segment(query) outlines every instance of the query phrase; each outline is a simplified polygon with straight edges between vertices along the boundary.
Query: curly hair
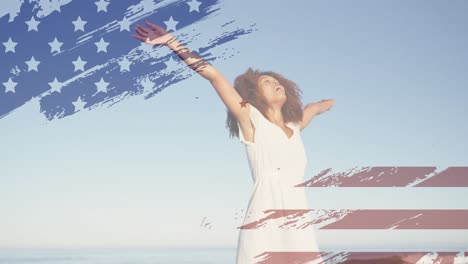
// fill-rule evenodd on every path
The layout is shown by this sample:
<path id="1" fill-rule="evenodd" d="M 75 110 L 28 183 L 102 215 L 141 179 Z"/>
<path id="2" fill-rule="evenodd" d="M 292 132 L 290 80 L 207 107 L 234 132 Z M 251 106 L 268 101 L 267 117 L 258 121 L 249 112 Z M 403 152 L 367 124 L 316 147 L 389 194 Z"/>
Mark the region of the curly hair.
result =
<path id="1" fill-rule="evenodd" d="M 285 123 L 290 122 L 299 122 L 302 120 L 303 112 L 303 108 L 301 100 L 302 96 L 302 92 L 296 83 L 284 77 L 283 75 L 273 71 L 263 71 L 255 70 L 249 67 L 246 72 L 236 77 L 234 81 L 234 88 L 244 100 L 256 108 L 266 117 L 265 113 L 268 105 L 260 90 L 257 85 L 257 82 L 261 75 L 267 75 L 276 79 L 285 88 L 286 100 L 281 109 L 283 117 Z M 230 138 L 235 137 L 239 137 L 239 129 L 237 125 L 237 119 L 228 108 L 227 110 L 227 115 L 226 126 L 229 130 L 230 134 L 229 133 Z"/>

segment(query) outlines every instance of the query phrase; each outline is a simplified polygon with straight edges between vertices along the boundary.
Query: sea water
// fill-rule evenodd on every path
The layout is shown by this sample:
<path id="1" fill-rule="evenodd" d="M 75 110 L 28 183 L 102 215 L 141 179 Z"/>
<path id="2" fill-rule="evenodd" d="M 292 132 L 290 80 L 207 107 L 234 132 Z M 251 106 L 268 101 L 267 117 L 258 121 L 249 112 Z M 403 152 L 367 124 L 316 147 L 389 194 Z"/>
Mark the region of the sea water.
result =
<path id="1" fill-rule="evenodd" d="M 156 248 L 152 249 L 132 248 L 109 248 L 107 249 L 0 249 L 0 264 L 7 264 L 79 264 L 176 264 L 226 264 L 235 263 L 236 248 Z"/>

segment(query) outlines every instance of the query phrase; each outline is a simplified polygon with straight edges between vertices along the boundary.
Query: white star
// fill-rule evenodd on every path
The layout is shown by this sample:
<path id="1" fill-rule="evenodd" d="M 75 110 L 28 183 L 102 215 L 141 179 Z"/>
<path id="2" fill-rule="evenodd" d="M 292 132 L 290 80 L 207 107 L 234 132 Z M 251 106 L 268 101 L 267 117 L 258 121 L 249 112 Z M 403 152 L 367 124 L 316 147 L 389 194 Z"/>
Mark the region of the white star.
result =
<path id="1" fill-rule="evenodd" d="M 103 0 L 99 0 L 99 2 L 95 2 L 95 3 L 97 7 L 97 12 L 102 11 L 107 12 L 107 7 L 109 4 L 110 3 Z"/>
<path id="2" fill-rule="evenodd" d="M 84 109 L 84 105 L 87 103 L 81 100 L 81 96 L 79 96 L 77 100 L 71 103 L 73 104 L 75 108 L 75 112 L 77 112 L 77 110 L 82 110 Z"/>
<path id="3" fill-rule="evenodd" d="M 97 52 L 98 54 L 101 50 L 102 51 L 107 53 L 107 47 L 109 44 L 109 42 L 105 42 L 101 36 L 101 38 L 99 42 L 95 42 L 95 44 L 97 47 L 98 48 Z"/>
<path id="4" fill-rule="evenodd" d="M 190 8 L 189 12 L 190 12 L 194 11 L 199 12 L 199 7 L 201 3 L 202 2 L 195 1 L 197 0 L 191 0 L 191 2 L 187 2 L 187 4 L 188 4 Z"/>
<path id="5" fill-rule="evenodd" d="M 35 70 L 37 73 L 38 71 L 37 67 L 40 62 L 35 60 L 33 55 L 29 61 L 26 61 L 26 63 L 28 66 L 28 72 L 32 70 Z"/>
<path id="6" fill-rule="evenodd" d="M 5 52 L 6 54 L 9 50 L 10 51 L 14 53 L 15 53 L 15 47 L 17 44 L 17 42 L 13 42 L 10 36 L 9 39 L 7 42 L 3 42 L 3 45 L 6 47 Z"/>
<path id="7" fill-rule="evenodd" d="M 11 77 L 10 76 L 8 82 L 4 82 L 3 85 L 6 87 L 5 94 L 9 91 L 13 92 L 14 94 L 15 92 L 15 87 L 17 84 L 17 83 L 12 81 Z"/>
<path id="8" fill-rule="evenodd" d="M 53 3 L 50 3 L 53 5 L 54 11 L 57 10 L 55 11 L 61 12 L 61 5 L 60 0 L 54 0 L 57 2 Z M 48 2 L 52 2 L 54 1 L 50 1 Z"/>
<path id="9" fill-rule="evenodd" d="M 176 24 L 180 23 L 179 22 L 175 20 L 174 21 L 172 15 L 169 20 L 163 22 L 165 23 L 167 27 L 166 31 L 168 31 L 172 29 L 175 31 L 176 31 Z"/>
<path id="10" fill-rule="evenodd" d="M 60 92 L 61 92 L 61 89 L 63 85 L 63 83 L 59 82 L 56 77 L 55 77 L 53 82 L 50 82 L 48 83 L 52 89 L 51 92 L 51 93 L 55 91 Z"/>
<path id="11" fill-rule="evenodd" d="M 84 32 L 84 25 L 88 22 L 81 20 L 81 16 L 77 16 L 79 17 L 74 21 L 71 22 L 73 23 L 75 27 L 74 31 L 80 30 Z"/>
<path id="12" fill-rule="evenodd" d="M 169 68 L 177 68 L 178 64 L 178 61 L 173 60 L 173 58 L 171 57 L 169 57 L 169 60 L 164 62 L 164 63 L 167 67 L 168 71 L 172 70 Z"/>
<path id="13" fill-rule="evenodd" d="M 84 71 L 84 66 L 86 63 L 86 61 L 82 61 L 79 55 L 77 59 L 78 60 L 72 61 L 73 65 L 74 63 L 75 69 L 74 71 L 78 71 L 79 70 Z"/>
<path id="14" fill-rule="evenodd" d="M 101 91 L 105 93 L 107 93 L 107 87 L 109 83 L 108 83 L 103 80 L 103 78 L 102 76 L 99 82 L 95 82 L 96 88 L 97 86 L 97 90 L 96 94 L 97 93 Z"/>
<path id="15" fill-rule="evenodd" d="M 51 54 L 54 51 L 60 52 L 60 47 L 62 46 L 63 42 L 59 42 L 57 39 L 57 37 L 55 37 L 53 42 L 48 42 L 51 47 Z"/>
<path id="16" fill-rule="evenodd" d="M 38 26 L 40 22 L 38 21 L 36 21 L 34 17 L 30 17 L 32 18 L 30 20 L 25 22 L 28 26 L 28 32 L 32 30 L 38 31 L 37 25 Z"/>
<path id="17" fill-rule="evenodd" d="M 124 59 L 118 62 L 120 66 L 120 70 L 122 73 L 125 69 L 125 71 L 130 71 L 130 70 L 129 66 L 133 63 L 126 58 L 124 58 Z"/>
<path id="18" fill-rule="evenodd" d="M 118 22 L 120 27 L 120 31 L 126 30 L 130 32 L 130 26 L 131 22 L 125 17 L 120 21 Z"/>
<path id="19" fill-rule="evenodd" d="M 145 92 L 152 91 L 154 87 L 154 82 L 153 82 L 147 77 L 140 82 L 140 83 L 143 88 L 143 92 Z"/>

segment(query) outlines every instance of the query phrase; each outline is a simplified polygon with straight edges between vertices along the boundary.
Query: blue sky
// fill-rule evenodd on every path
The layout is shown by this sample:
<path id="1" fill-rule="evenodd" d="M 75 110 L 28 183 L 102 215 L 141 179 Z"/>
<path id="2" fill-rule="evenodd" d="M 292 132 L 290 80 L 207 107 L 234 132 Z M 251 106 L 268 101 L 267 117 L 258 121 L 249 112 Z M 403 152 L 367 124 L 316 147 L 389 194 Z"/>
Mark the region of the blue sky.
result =
<path id="1" fill-rule="evenodd" d="M 243 144 L 237 139 L 231 139 L 225 126 L 226 108 L 209 82 L 200 76 L 194 76 L 172 85 L 152 98 L 131 97 L 109 108 L 98 108 L 57 120 L 49 121 L 37 111 L 37 104 L 27 104 L 0 120 L 0 211 L 0 247 L 114 246 L 236 246 L 238 221 L 233 219 L 235 213 L 246 207 L 253 186 Z M 212 62 L 231 82 L 249 67 L 276 71 L 297 83 L 302 90 L 304 104 L 330 98 L 336 101 L 332 110 L 316 117 L 301 134 L 309 160 L 306 178 L 325 168 L 344 169 L 359 166 L 466 166 L 468 159 L 467 123 L 468 55 L 468 1 L 255 1 L 239 0 L 222 2 L 219 16 L 213 19 L 235 20 L 245 24 L 255 23 L 258 30 L 227 45 L 240 52 L 225 60 Z M 326 188 L 307 189 L 313 208 L 357 207 L 374 208 L 447 208 L 466 209 L 467 192 L 462 189 L 435 189 L 417 190 L 427 199 L 415 199 L 414 191 L 392 188 L 384 190 L 330 190 Z M 365 233 L 360 241 L 345 243 L 320 235 L 319 240 L 326 248 L 352 246 L 359 248 L 369 245 Z M 198 227 L 205 216 L 214 224 L 212 230 L 203 230 Z M 204 23 L 199 31 L 215 32 L 217 23 Z M 455 239 L 466 231 L 446 232 L 440 238 Z M 453 240 L 454 244 L 443 243 L 439 245 L 456 248 L 467 241 Z M 423 234 L 406 231 L 408 241 Z M 373 242 L 383 249 L 388 243 L 382 239 Z M 381 200 L 373 199 L 378 194 Z"/>

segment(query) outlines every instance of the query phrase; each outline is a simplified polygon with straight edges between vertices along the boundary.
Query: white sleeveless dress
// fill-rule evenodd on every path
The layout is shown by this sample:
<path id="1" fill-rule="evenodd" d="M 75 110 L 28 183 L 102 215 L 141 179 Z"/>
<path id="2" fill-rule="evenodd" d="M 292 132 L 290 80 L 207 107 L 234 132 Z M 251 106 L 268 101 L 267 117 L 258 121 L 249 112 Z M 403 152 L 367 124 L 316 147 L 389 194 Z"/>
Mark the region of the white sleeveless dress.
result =
<path id="1" fill-rule="evenodd" d="M 262 261 L 264 256 L 260 256 L 264 251 L 276 252 L 304 252 L 319 251 L 312 225 L 302 228 L 283 228 L 279 226 L 289 221 L 284 217 L 264 221 L 254 228 L 244 228 L 248 223 L 250 227 L 257 221 L 275 212 L 262 212 L 271 209 L 309 209 L 304 187 L 292 187 L 303 182 L 307 163 L 307 157 L 300 133 L 300 124 L 290 122 L 285 124 L 294 131 L 290 139 L 280 127 L 266 119 L 258 109 L 250 105 L 250 118 L 255 127 L 254 142 L 246 141 L 239 124 L 239 140 L 244 143 L 254 184 L 251 196 L 242 226 L 239 232 L 236 264 L 252 264 Z M 308 213 L 299 221 L 304 223 L 312 221 Z M 309 263 L 307 262 L 294 262 L 298 263 Z M 322 258 L 318 257 L 316 261 Z"/>

